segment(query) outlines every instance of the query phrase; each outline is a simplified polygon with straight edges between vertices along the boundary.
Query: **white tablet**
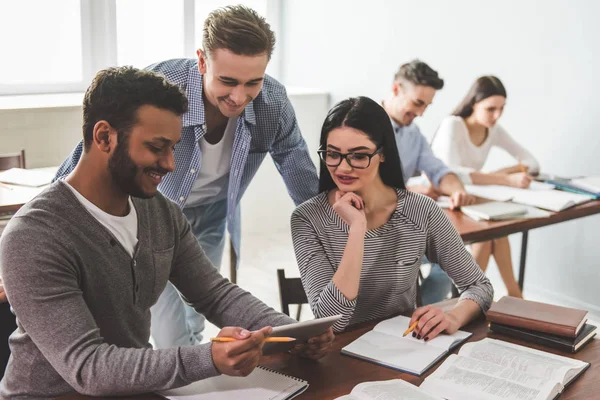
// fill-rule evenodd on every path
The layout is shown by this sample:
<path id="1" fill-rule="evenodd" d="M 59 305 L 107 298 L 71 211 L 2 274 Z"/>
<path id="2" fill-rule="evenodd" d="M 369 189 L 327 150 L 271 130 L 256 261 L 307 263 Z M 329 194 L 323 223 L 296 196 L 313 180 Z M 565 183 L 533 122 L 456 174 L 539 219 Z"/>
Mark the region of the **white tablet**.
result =
<path id="1" fill-rule="evenodd" d="M 341 315 L 332 316 L 275 327 L 274 327 L 270 337 L 291 337 L 296 338 L 296 341 L 287 343 L 265 343 L 263 347 L 263 354 L 270 354 L 287 351 L 293 348 L 296 344 L 305 342 L 312 337 L 317 336 L 324 332 L 343 316 Z"/>

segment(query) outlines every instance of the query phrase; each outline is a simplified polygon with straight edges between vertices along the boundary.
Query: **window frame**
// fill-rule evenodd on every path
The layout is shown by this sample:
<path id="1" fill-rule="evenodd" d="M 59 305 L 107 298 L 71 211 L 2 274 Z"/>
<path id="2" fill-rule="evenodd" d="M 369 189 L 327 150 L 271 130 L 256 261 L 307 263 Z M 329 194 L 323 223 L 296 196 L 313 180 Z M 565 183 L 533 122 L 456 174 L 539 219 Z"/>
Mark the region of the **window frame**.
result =
<path id="1" fill-rule="evenodd" d="M 81 16 L 82 73 L 82 80 L 78 82 L 62 83 L 22 84 L 0 84 L 0 96 L 65 93 L 84 92 L 97 72 L 104 68 L 117 65 L 117 39 L 116 0 L 80 0 Z M 195 0 L 183 0 L 183 9 L 184 49 L 185 57 L 193 58 L 197 49 L 195 45 L 195 31 L 203 27 L 195 22 Z M 267 18 L 276 35 L 278 43 L 282 43 L 280 24 L 282 12 L 281 0 L 267 0 Z M 275 52 L 269 64 L 267 73 L 275 76 L 279 75 L 281 61 L 280 52 Z"/>

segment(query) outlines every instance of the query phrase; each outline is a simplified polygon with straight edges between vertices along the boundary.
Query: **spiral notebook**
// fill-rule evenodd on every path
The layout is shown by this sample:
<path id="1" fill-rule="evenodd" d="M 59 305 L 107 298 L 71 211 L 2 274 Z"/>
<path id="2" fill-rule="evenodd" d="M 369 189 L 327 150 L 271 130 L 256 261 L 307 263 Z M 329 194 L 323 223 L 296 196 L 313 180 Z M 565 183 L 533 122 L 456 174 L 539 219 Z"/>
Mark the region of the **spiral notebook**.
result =
<path id="1" fill-rule="evenodd" d="M 275 400 L 284 400 L 291 399 L 305 391 L 309 387 L 308 382 L 259 366 L 249 375 L 245 377 L 234 377 L 223 375 L 198 381 L 186 386 L 176 389 L 160 392 L 160 395 L 172 400 L 205 400 L 217 398 L 225 400 L 229 399 L 260 400 L 264 399 Z"/>

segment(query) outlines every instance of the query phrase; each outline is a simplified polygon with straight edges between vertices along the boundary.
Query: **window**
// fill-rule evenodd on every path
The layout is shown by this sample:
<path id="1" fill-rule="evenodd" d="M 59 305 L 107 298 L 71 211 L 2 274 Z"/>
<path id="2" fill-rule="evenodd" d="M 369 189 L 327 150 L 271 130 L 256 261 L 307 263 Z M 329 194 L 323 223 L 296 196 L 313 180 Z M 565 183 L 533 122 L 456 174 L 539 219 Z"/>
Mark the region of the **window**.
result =
<path id="1" fill-rule="evenodd" d="M 2 43 L 2 55 L 3 61 L 0 65 L 0 93 L 12 90 L 16 92 L 31 90 L 35 86 L 56 88 L 61 87 L 77 87 L 83 78 L 81 19 L 80 0 L 65 0 L 58 2 L 43 0 L 21 0 L 17 1 L 0 1 L 0 39 Z"/>
<path id="2" fill-rule="evenodd" d="M 155 62 L 173 58 L 192 58 L 201 44 L 203 21 L 211 10 L 227 5 L 245 4 L 267 18 L 277 36 L 279 17 L 279 0 L 59 0 L 5 0 L 0 3 L 0 34 L 3 61 L 0 65 L 0 95 L 40 93 L 83 92 L 99 69 L 116 65 L 132 65 L 141 69 Z M 275 76 L 277 68 L 277 50 L 266 71 Z"/>
<path id="3" fill-rule="evenodd" d="M 139 68 L 143 68 L 155 62 L 175 58 L 192 57 L 184 53 L 183 0 L 171 0 L 167 2 L 163 0 L 117 0 L 116 7 L 117 65 L 132 65 Z"/>

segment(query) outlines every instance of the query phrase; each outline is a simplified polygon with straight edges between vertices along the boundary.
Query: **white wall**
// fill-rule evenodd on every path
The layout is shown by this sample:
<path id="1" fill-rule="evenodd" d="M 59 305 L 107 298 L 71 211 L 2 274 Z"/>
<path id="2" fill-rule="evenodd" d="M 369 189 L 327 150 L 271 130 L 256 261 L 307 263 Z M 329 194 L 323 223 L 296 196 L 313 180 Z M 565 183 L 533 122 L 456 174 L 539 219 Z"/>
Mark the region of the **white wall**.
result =
<path id="1" fill-rule="evenodd" d="M 597 160 L 600 149 L 598 112 L 600 108 L 600 53 L 598 49 L 600 2 L 593 0 L 564 1 L 560 0 L 510 0 L 500 1 L 466 0 L 393 1 L 375 0 L 291 0 L 285 2 L 283 24 L 285 28 L 282 45 L 285 49 L 282 77 L 287 85 L 318 87 L 330 92 L 334 102 L 349 96 L 364 95 L 380 100 L 387 96 L 395 72 L 399 65 L 414 58 L 420 58 L 439 71 L 446 84 L 424 116 L 416 121 L 429 138 L 443 117 L 458 103 L 477 76 L 494 73 L 503 80 L 508 91 L 507 108 L 501 122 L 515 138 L 536 155 L 545 171 L 563 175 L 600 174 L 600 164 Z M 530 235 L 525 294 L 535 290 L 561 294 L 565 300 L 600 310 L 600 254 L 598 225 L 600 215 L 533 231 Z M 492 154 L 489 167 L 499 166 L 510 160 L 500 152 Z M 513 258 L 517 264 L 520 241 L 513 238 Z"/>

